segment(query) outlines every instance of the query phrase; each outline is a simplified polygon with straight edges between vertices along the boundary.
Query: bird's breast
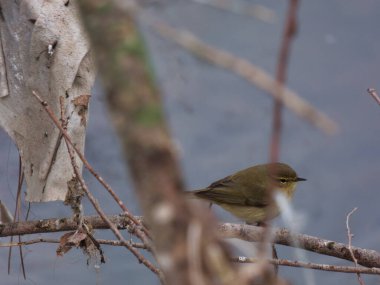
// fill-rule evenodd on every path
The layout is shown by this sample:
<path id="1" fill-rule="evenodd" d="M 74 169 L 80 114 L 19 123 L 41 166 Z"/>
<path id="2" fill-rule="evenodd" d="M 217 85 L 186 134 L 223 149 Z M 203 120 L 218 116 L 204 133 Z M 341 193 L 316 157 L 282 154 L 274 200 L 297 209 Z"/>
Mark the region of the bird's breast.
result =
<path id="1" fill-rule="evenodd" d="M 253 223 L 262 222 L 273 219 L 274 218 L 279 215 L 279 211 L 278 206 L 274 205 L 263 207 L 243 206 L 231 204 L 219 204 L 222 208 L 236 216 L 236 217 L 249 223 Z"/>

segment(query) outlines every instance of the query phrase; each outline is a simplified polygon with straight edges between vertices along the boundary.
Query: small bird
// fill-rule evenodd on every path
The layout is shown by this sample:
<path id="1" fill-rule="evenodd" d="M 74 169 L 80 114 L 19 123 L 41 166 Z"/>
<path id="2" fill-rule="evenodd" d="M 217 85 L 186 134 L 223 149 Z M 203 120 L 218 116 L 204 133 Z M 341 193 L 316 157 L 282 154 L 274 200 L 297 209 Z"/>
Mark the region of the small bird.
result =
<path id="1" fill-rule="evenodd" d="M 272 219 L 279 215 L 280 211 L 271 194 L 271 190 L 281 192 L 290 200 L 292 199 L 297 182 L 307 180 L 297 176 L 296 172 L 289 166 L 283 163 L 272 163 L 257 165 L 237 172 L 213 183 L 204 189 L 187 192 L 193 197 L 200 198 L 216 204 L 220 206 L 227 211 L 249 224 L 260 224 Z"/>

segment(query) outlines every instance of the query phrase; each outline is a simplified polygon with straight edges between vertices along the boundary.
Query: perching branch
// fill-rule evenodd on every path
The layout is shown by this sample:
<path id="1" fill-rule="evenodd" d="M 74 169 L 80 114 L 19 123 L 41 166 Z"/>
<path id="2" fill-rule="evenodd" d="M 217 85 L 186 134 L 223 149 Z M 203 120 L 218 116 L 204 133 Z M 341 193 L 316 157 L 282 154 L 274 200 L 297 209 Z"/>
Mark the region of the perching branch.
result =
<path id="1" fill-rule="evenodd" d="M 309 251 L 351 261 L 352 259 L 348 245 L 329 240 L 303 234 L 298 234 L 292 233 L 288 230 L 283 228 L 284 229 L 273 229 L 273 243 L 293 247 L 295 243 L 301 248 Z M 236 238 L 252 242 L 260 242 L 263 231 L 261 227 L 237 224 L 226 223 L 219 225 L 219 233 L 225 238 Z M 374 250 L 358 248 L 359 247 L 352 247 L 352 250 L 360 265 L 367 267 L 375 267 L 380 268 L 380 253 Z"/>
<path id="2" fill-rule="evenodd" d="M 288 229 L 273 229 L 273 242 L 277 244 L 294 247 L 295 241 L 301 248 L 309 251 L 342 259 L 352 261 L 348 245 L 329 240 L 303 234 L 292 234 Z M 77 230 L 77 222 L 72 218 L 56 218 L 54 219 L 49 219 L 34 221 L 11 223 L 0 225 L 0 237 L 4 237 L 14 235 L 24 235 L 68 231 Z M 218 226 L 218 234 L 224 238 L 236 238 L 251 242 L 258 242 L 262 239 L 263 228 L 261 227 L 239 224 L 223 223 Z M 366 267 L 373 268 L 380 268 L 380 253 L 374 250 L 360 248 L 351 246 L 352 250 L 359 264 Z M 131 230 L 129 217 L 123 215 L 111 215 L 107 217 L 116 225 L 118 229 Z M 90 226 L 94 229 L 109 229 L 108 225 L 98 216 L 85 216 L 84 223 Z M 142 217 L 135 217 L 136 220 L 142 221 Z"/>
<path id="3" fill-rule="evenodd" d="M 380 275 L 380 269 L 376 268 L 369 268 L 346 266 L 342 266 L 323 264 L 319 264 L 307 262 L 294 261 L 285 259 L 268 259 L 267 261 L 272 264 L 283 266 L 303 268 L 326 271 L 334 272 L 347 273 L 356 273 L 367 274 Z M 39 238 L 38 239 L 26 240 L 21 242 L 5 243 L 0 243 L 0 247 L 6 247 L 23 246 L 35 244 L 40 243 L 46 243 L 59 244 L 60 240 L 57 239 Z M 232 261 L 240 263 L 254 263 L 258 262 L 258 258 L 251 258 L 242 256 L 230 258 Z M 97 239 L 98 244 L 113 246 L 123 246 L 123 243 L 117 240 L 111 240 Z M 128 241 L 133 247 L 143 249 L 147 248 L 141 243 L 137 243 L 130 241 Z"/>

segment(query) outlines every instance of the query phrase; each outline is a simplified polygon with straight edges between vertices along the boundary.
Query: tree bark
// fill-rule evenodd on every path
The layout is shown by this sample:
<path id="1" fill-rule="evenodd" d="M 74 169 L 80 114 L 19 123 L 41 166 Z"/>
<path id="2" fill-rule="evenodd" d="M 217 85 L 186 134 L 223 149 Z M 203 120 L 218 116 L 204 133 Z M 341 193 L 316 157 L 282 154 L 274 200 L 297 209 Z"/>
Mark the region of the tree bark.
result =
<path id="1" fill-rule="evenodd" d="M 59 131 L 31 94 L 32 89 L 36 91 L 51 105 L 58 118 L 60 113 L 60 97 L 63 97 L 65 114 L 68 119 L 68 131 L 76 145 L 83 151 L 84 147 L 89 98 L 94 79 L 94 67 L 88 41 L 78 15 L 78 9 L 72 1 L 52 0 L 14 1 L 0 0 L 0 124 L 16 144 L 21 157 L 27 188 L 26 200 L 33 202 L 39 202 L 57 200 L 64 200 L 67 192 L 67 182 L 71 180 L 73 172 L 69 156 Z M 82 165 L 78 159 L 78 165 Z"/>

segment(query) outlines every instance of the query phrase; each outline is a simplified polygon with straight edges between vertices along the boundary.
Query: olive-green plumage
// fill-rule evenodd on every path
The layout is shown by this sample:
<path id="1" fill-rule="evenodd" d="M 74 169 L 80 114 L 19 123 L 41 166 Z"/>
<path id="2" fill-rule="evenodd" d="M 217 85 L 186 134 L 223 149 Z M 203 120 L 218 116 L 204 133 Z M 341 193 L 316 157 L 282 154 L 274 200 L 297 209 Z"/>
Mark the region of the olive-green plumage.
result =
<path id="1" fill-rule="evenodd" d="M 207 188 L 190 192 L 191 195 L 208 201 L 217 204 L 237 217 L 249 223 L 265 222 L 279 215 L 279 210 L 270 193 L 271 189 L 282 192 L 289 200 L 292 198 L 296 185 L 298 181 L 304 181 L 305 179 L 299 178 L 294 170 L 289 166 L 283 163 L 266 164 L 258 165 L 237 172 L 213 183 Z"/>

